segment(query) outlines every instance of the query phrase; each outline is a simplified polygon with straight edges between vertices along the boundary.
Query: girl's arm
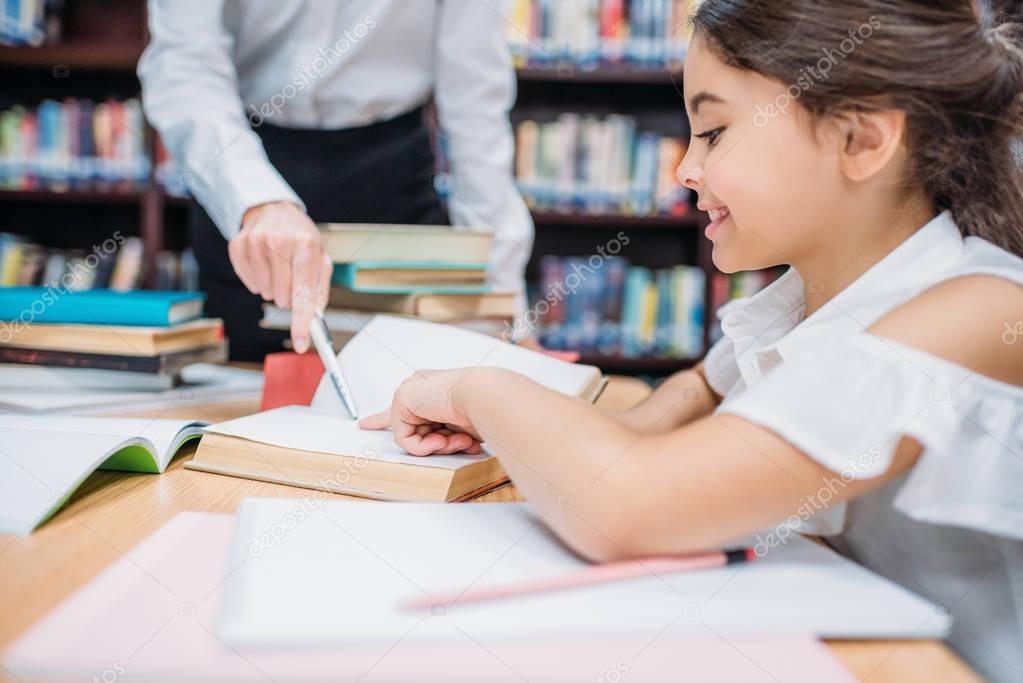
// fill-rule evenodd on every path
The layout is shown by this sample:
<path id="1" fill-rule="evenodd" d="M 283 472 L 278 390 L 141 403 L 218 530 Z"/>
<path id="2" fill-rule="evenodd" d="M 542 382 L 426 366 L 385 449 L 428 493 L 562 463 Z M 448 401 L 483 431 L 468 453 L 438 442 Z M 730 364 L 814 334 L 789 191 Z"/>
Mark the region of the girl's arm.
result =
<path id="1" fill-rule="evenodd" d="M 702 362 L 691 369 L 674 374 L 666 380 L 646 399 L 628 410 L 619 412 L 602 410 L 603 413 L 642 433 L 661 433 L 686 424 L 698 418 L 711 414 L 720 400 L 707 384 Z"/>
<path id="2" fill-rule="evenodd" d="M 905 473 L 921 454 L 918 441 L 903 435 L 887 472 L 870 479 L 843 479 L 773 432 L 735 415 L 709 415 L 672 431 L 645 434 L 604 414 L 582 401 L 553 392 L 515 373 L 495 368 L 475 368 L 419 373 L 400 388 L 390 411 L 362 421 L 366 428 L 394 427 L 396 441 L 411 453 L 423 455 L 478 448 L 478 442 L 487 442 L 521 492 L 547 523 L 572 548 L 594 560 L 683 553 L 712 548 L 782 520 L 862 495 Z M 1001 339 L 1006 321 L 1015 321 L 1023 307 L 1023 289 L 991 278 L 965 278 L 935 287 L 874 324 L 871 333 L 906 344 L 1006 382 L 1023 385 L 1023 344 L 1008 346 Z"/>

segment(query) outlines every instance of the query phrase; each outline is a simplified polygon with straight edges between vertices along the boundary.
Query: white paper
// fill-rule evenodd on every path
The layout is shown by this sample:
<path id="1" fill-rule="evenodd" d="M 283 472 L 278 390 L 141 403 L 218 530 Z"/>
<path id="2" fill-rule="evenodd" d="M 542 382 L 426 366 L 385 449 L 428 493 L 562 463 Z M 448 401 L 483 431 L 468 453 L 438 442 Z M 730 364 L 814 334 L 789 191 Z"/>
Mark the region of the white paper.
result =
<path id="1" fill-rule="evenodd" d="M 290 405 L 235 419 L 208 427 L 206 431 L 232 436 L 291 449 L 354 457 L 364 457 L 372 460 L 446 469 L 455 469 L 490 457 L 486 455 L 436 455 L 425 457 L 409 455 L 396 445 L 390 431 L 373 431 L 359 429 L 356 422 L 342 415 L 322 413 L 313 407 Z"/>
<path id="2" fill-rule="evenodd" d="M 570 395 L 576 395 L 591 382 L 599 371 L 592 367 L 573 364 L 481 334 L 451 326 L 418 320 L 378 315 L 364 327 L 338 354 L 339 364 L 355 400 L 360 416 L 366 416 L 387 409 L 398 386 L 417 370 L 491 366 L 513 370 L 551 389 Z M 344 412 L 344 408 L 329 379 L 324 376 L 310 405 L 324 412 Z"/>
<path id="3" fill-rule="evenodd" d="M 483 642 L 519 638 L 620 636 L 650 639 L 713 631 L 720 633 L 810 632 L 825 638 L 935 638 L 946 634 L 950 619 L 932 604 L 819 545 L 797 537 L 752 563 L 694 572 L 667 574 L 555 592 L 435 609 L 399 610 L 405 601 L 564 575 L 587 565 L 560 543 L 526 504 L 451 505 L 410 503 L 326 502 L 303 506 L 299 517 L 297 500 L 247 499 L 239 508 L 230 566 L 239 567 L 227 590 L 218 635 L 233 645 L 446 641 L 470 638 Z"/>

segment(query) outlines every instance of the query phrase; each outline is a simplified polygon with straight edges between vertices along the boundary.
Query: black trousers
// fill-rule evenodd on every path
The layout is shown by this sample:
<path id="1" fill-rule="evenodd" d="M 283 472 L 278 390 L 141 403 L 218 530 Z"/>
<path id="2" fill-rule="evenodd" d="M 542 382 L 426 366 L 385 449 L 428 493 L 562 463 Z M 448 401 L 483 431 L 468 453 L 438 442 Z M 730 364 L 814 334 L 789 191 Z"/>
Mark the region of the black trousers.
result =
<path id="1" fill-rule="evenodd" d="M 255 129 L 271 162 L 304 202 L 314 222 L 448 224 L 446 213 L 433 187 L 435 159 L 421 107 L 393 119 L 363 127 L 338 130 L 292 129 L 265 124 Z M 226 240 L 203 209 L 195 203 L 190 220 L 191 241 L 198 262 L 201 289 L 207 293 L 206 315 L 223 318 L 232 360 L 261 361 L 266 354 L 281 350 L 288 333 L 260 328 L 262 298 L 249 292 L 234 272 L 229 260 Z"/>

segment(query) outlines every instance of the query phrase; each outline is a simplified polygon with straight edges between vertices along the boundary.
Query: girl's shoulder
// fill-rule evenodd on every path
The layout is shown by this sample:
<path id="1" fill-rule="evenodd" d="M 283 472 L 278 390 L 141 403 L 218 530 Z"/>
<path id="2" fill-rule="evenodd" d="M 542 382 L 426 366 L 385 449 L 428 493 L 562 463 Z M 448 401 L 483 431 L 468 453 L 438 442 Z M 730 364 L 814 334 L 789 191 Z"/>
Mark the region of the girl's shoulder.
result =
<path id="1" fill-rule="evenodd" d="M 874 333 L 924 351 L 1002 382 L 1023 386 L 1023 258 L 978 237 L 969 237 L 964 240 L 961 256 L 949 267 L 931 277 L 920 293 L 882 316 L 870 327 Z"/>

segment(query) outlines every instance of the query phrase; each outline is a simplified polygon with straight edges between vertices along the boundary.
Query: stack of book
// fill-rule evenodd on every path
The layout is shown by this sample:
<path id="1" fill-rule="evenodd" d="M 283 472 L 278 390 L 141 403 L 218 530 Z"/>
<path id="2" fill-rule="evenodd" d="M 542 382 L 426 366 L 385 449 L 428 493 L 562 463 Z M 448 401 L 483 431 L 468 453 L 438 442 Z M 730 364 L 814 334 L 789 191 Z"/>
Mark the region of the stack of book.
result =
<path id="1" fill-rule="evenodd" d="M 517 126 L 516 180 L 529 206 L 540 210 L 577 211 L 596 214 L 613 212 L 628 215 L 683 215 L 688 211 L 689 190 L 678 183 L 676 172 L 687 150 L 685 140 L 638 130 L 634 117 L 615 114 L 602 119 L 595 116 L 566 113 L 551 122 L 523 121 Z"/>
<path id="2" fill-rule="evenodd" d="M 640 68 L 677 67 L 684 61 L 689 38 L 689 0 L 514 0 L 506 34 L 517 67 L 570 64 L 583 69 L 594 69 L 606 64 L 624 64 Z"/>
<path id="3" fill-rule="evenodd" d="M 63 101 L 45 100 L 34 108 L 15 106 L 0 114 L 0 188 L 12 190 L 45 190 L 60 191 L 75 190 L 130 191 L 140 189 L 148 180 L 150 163 L 145 144 L 145 123 L 140 103 L 136 98 L 123 101 L 112 100 L 96 103 L 86 99 L 69 98 Z"/>
<path id="4" fill-rule="evenodd" d="M 29 45 L 35 46 L 58 41 L 61 33 L 60 11 L 64 0 L 6 0 L 5 7 L 0 14 L 0 44 L 19 46 Z"/>
<path id="5" fill-rule="evenodd" d="M 615 257 L 604 259 L 595 268 L 591 259 L 547 256 L 541 259 L 540 291 L 534 293 L 532 310 L 539 314 L 540 338 L 545 347 L 557 350 L 576 350 L 586 355 L 593 354 L 627 357 L 696 358 L 703 352 L 705 276 L 701 269 L 689 265 L 655 271 L 630 264 L 626 259 Z"/>
<path id="6" fill-rule="evenodd" d="M 222 363 L 228 358 L 221 320 L 202 318 L 204 294 L 145 290 L 119 292 L 107 289 L 77 291 L 67 289 L 59 284 L 49 286 L 0 288 L 0 387 L 88 389 L 165 390 L 176 385 L 184 368 L 195 363 Z"/>
<path id="7" fill-rule="evenodd" d="M 321 229 L 325 250 L 335 264 L 328 308 L 324 316 L 331 331 L 345 336 L 354 334 L 375 314 L 384 313 L 450 323 L 498 335 L 515 313 L 515 293 L 491 292 L 486 281 L 492 234 L 440 226 L 359 224 L 322 224 Z M 286 330 L 290 325 L 290 313 L 268 304 L 264 309 L 263 327 Z"/>

